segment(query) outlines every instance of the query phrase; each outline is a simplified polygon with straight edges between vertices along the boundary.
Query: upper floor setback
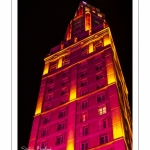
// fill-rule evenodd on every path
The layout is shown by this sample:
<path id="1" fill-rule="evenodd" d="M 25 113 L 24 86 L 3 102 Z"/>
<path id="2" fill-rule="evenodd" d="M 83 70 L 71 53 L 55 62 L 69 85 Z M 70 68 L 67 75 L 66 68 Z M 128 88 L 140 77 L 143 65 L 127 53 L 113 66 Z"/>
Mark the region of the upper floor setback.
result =
<path id="1" fill-rule="evenodd" d="M 105 47 L 106 49 L 109 44 L 110 46 L 112 39 L 111 41 L 110 31 L 109 27 L 102 30 L 100 31 L 95 34 L 89 36 L 81 41 L 78 41 L 70 46 L 59 51 L 54 54 L 49 55 L 44 59 L 45 63 L 45 66 L 43 74 L 44 75 L 48 74 L 49 72 L 67 65 L 73 64 L 81 60 L 85 59 L 95 53 L 93 53 L 93 52 L 105 50 Z"/>

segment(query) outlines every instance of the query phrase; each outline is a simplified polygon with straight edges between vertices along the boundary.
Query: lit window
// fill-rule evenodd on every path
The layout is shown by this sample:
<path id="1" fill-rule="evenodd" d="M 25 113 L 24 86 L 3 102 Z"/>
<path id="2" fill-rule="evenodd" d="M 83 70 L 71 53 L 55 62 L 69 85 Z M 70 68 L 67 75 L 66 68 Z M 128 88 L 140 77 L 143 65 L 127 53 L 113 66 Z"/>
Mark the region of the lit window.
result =
<path id="1" fill-rule="evenodd" d="M 106 114 L 106 106 L 102 106 L 102 107 L 98 109 L 99 116 L 100 115 Z"/>
<path id="2" fill-rule="evenodd" d="M 83 80 L 82 82 L 81 80 L 81 85 L 80 86 L 82 87 L 87 85 L 87 80 Z"/>
<path id="3" fill-rule="evenodd" d="M 101 17 L 102 17 L 102 14 L 98 13 L 98 16 Z"/>
<path id="4" fill-rule="evenodd" d="M 87 142 L 82 142 L 80 146 L 81 147 L 80 150 L 88 150 L 88 142 L 86 141 Z"/>
<path id="5" fill-rule="evenodd" d="M 83 109 L 87 108 L 88 106 L 88 101 L 86 100 L 87 101 L 83 101 L 81 107 Z"/>
<path id="6" fill-rule="evenodd" d="M 65 116 L 66 114 L 66 110 L 61 110 L 59 113 L 58 118 L 61 118 Z"/>
<path id="7" fill-rule="evenodd" d="M 46 117 L 45 116 L 43 123 L 44 124 L 46 124 L 50 122 L 50 116 Z"/>
<path id="8" fill-rule="evenodd" d="M 100 136 L 100 145 L 103 144 L 107 143 L 108 141 L 108 135 L 107 134 L 105 135 Z"/>
<path id="9" fill-rule="evenodd" d="M 86 113 L 84 114 L 82 114 L 81 117 L 81 122 L 85 122 L 88 118 L 88 114 Z"/>
<path id="10" fill-rule="evenodd" d="M 84 95 L 88 94 L 88 90 L 83 90 L 82 92 L 81 90 L 80 96 L 84 96 Z"/>
<path id="11" fill-rule="evenodd" d="M 81 128 L 80 136 L 83 136 L 88 135 L 88 126 L 85 126 Z"/>
<path id="12" fill-rule="evenodd" d="M 65 124 L 66 123 L 62 122 L 58 124 L 57 131 L 59 131 L 63 129 L 64 129 L 65 125 Z"/>
<path id="13" fill-rule="evenodd" d="M 81 77 L 85 77 L 87 75 L 87 71 L 83 71 L 85 72 L 81 72 Z"/>
<path id="14" fill-rule="evenodd" d="M 102 130 L 106 128 L 107 126 L 107 120 L 106 119 L 102 119 L 101 121 L 100 119 L 99 126 L 99 130 Z"/>
<path id="15" fill-rule="evenodd" d="M 42 142 L 40 147 L 42 148 L 40 149 L 46 149 L 47 147 L 47 142 L 45 140 L 44 142 Z"/>
<path id="16" fill-rule="evenodd" d="M 103 102 L 105 99 L 105 94 L 104 93 L 97 96 L 97 102 Z"/>
<path id="17" fill-rule="evenodd" d="M 58 136 L 56 140 L 56 145 L 59 145 L 63 143 L 63 135 L 59 136 Z"/>
<path id="18" fill-rule="evenodd" d="M 99 80 L 103 78 L 103 75 L 101 74 L 97 74 L 96 76 L 96 80 Z"/>
<path id="19" fill-rule="evenodd" d="M 41 136 L 42 137 L 49 135 L 48 134 L 48 130 L 49 132 L 48 128 L 44 129 L 43 130 Z"/>

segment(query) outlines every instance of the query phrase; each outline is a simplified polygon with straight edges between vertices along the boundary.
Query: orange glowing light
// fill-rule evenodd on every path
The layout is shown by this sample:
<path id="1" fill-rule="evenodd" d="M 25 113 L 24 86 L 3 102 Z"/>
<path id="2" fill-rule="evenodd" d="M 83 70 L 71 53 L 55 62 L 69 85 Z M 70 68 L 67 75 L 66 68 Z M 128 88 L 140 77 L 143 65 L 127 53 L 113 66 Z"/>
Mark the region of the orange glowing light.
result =
<path id="1" fill-rule="evenodd" d="M 113 131 L 113 135 L 114 139 L 116 139 L 120 137 L 124 137 L 124 134 L 122 124 L 121 117 L 119 112 L 119 108 L 115 108 L 117 109 L 113 109 L 112 112 L 112 119 Z"/>
<path id="2" fill-rule="evenodd" d="M 39 96 L 36 108 L 35 115 L 39 114 L 40 113 L 41 113 L 42 108 L 43 96 L 42 94 L 41 96 Z"/>
<path id="3" fill-rule="evenodd" d="M 85 16 L 85 29 L 86 31 L 91 29 L 91 14 L 90 13 L 86 13 Z"/>
<path id="4" fill-rule="evenodd" d="M 71 39 L 71 24 L 69 24 L 67 30 L 67 38 L 66 39 L 67 41 Z"/>
<path id="5" fill-rule="evenodd" d="M 47 74 L 49 70 L 49 63 L 47 63 L 46 65 L 45 63 L 44 72 L 43 70 L 43 75 Z"/>
<path id="6" fill-rule="evenodd" d="M 60 57 L 58 61 L 58 68 L 62 67 L 62 57 Z"/>
<path id="7" fill-rule="evenodd" d="M 111 42 L 111 41 L 108 34 L 103 37 L 104 41 L 104 46 L 106 46 L 110 44 Z"/>
<path id="8" fill-rule="evenodd" d="M 90 43 L 89 46 L 89 53 L 92 53 L 93 51 L 93 43 Z"/>
<path id="9" fill-rule="evenodd" d="M 116 82 L 114 70 L 112 62 L 111 64 L 107 65 L 106 66 L 107 74 L 108 84 L 110 84 L 114 82 Z"/>

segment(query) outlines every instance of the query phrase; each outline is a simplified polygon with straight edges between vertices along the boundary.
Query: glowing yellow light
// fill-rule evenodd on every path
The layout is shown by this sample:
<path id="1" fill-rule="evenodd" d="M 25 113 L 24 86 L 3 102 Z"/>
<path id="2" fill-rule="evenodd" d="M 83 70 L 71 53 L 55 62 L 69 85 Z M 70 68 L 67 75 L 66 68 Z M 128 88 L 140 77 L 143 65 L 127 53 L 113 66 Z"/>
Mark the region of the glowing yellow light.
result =
<path id="1" fill-rule="evenodd" d="M 76 88 L 72 88 L 70 92 L 70 101 L 74 100 L 75 98 L 76 100 Z"/>
<path id="2" fill-rule="evenodd" d="M 93 43 L 90 43 L 89 46 L 89 53 L 92 53 L 93 51 Z"/>
<path id="3" fill-rule="evenodd" d="M 58 63 L 58 68 L 62 67 L 62 57 L 60 57 Z"/>
<path id="4" fill-rule="evenodd" d="M 111 41 L 108 34 L 103 37 L 104 41 L 104 46 L 106 46 L 110 44 L 111 42 Z"/>
<path id="5" fill-rule="evenodd" d="M 47 63 L 46 65 L 45 63 L 44 72 L 43 70 L 43 75 L 47 74 L 49 70 L 49 63 Z"/>
<path id="6" fill-rule="evenodd" d="M 42 94 L 41 96 L 39 96 L 36 108 L 35 115 L 39 114 L 40 113 L 41 113 L 42 108 L 43 96 Z"/>
<path id="7" fill-rule="evenodd" d="M 122 124 L 121 119 L 121 117 L 118 109 L 114 109 L 116 110 L 112 110 L 112 118 L 113 132 L 114 139 L 116 139 L 120 137 L 123 137 L 124 135 Z"/>
<path id="8" fill-rule="evenodd" d="M 74 150 L 74 139 L 71 139 L 67 141 L 67 150 Z"/>

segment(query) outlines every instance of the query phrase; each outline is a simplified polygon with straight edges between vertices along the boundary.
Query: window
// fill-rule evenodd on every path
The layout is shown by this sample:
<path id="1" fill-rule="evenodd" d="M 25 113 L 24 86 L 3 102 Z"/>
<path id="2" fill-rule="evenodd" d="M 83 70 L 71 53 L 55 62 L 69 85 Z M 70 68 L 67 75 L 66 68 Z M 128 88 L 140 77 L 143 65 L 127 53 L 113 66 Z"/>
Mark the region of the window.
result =
<path id="1" fill-rule="evenodd" d="M 59 113 L 58 118 L 61 118 L 65 116 L 66 114 L 66 110 L 61 110 Z"/>
<path id="2" fill-rule="evenodd" d="M 97 76 L 96 74 L 96 80 L 99 80 L 103 78 L 103 75 L 102 74 L 98 74 Z"/>
<path id="3" fill-rule="evenodd" d="M 88 113 L 85 113 L 81 115 L 81 122 L 84 122 L 88 120 Z"/>
<path id="4" fill-rule="evenodd" d="M 69 71 L 67 70 L 63 72 L 62 76 L 64 77 L 68 75 L 69 73 Z"/>
<path id="5" fill-rule="evenodd" d="M 105 135 L 100 136 L 100 144 L 104 144 L 108 142 L 108 135 L 107 134 Z"/>
<path id="6" fill-rule="evenodd" d="M 53 91 L 54 89 L 54 85 L 50 85 L 52 86 L 49 86 L 48 91 L 49 92 Z"/>
<path id="7" fill-rule="evenodd" d="M 60 130 L 64 129 L 65 124 L 66 123 L 62 122 L 58 124 L 57 131 L 61 131 Z"/>
<path id="8" fill-rule="evenodd" d="M 67 55 L 63 57 L 63 65 L 64 65 L 70 64 L 70 55 Z"/>
<path id="9" fill-rule="evenodd" d="M 85 46 L 85 47 L 81 49 L 81 55 L 84 56 L 88 54 L 88 46 Z"/>
<path id="10" fill-rule="evenodd" d="M 62 89 L 61 94 L 61 96 L 67 94 L 68 93 L 68 89 L 66 88 L 64 89 Z"/>
<path id="11" fill-rule="evenodd" d="M 61 135 L 57 137 L 56 141 L 56 145 L 59 145 L 63 143 L 63 135 Z"/>
<path id="12" fill-rule="evenodd" d="M 64 79 L 62 82 L 62 86 L 66 85 L 68 82 L 68 78 Z"/>
<path id="13" fill-rule="evenodd" d="M 44 129 L 43 130 L 41 136 L 42 137 L 49 135 L 48 134 L 48 128 Z"/>
<path id="14" fill-rule="evenodd" d="M 83 71 L 82 73 L 81 71 L 81 77 L 85 77 L 87 75 L 87 71 Z"/>
<path id="15" fill-rule="evenodd" d="M 82 87 L 87 85 L 87 80 L 83 80 L 82 82 L 81 80 L 81 85 L 80 86 Z"/>
<path id="16" fill-rule="evenodd" d="M 100 40 L 98 40 L 93 43 L 97 50 L 97 47 L 102 47 L 103 42 L 101 38 Z M 100 21 L 98 24 L 101 23 Z"/>
<path id="17" fill-rule="evenodd" d="M 47 147 L 47 142 L 45 141 L 46 142 L 42 142 L 40 147 L 42 148 L 40 149 L 46 149 Z"/>
<path id="18" fill-rule="evenodd" d="M 82 92 L 81 90 L 80 96 L 84 96 L 84 95 L 88 94 L 88 90 L 83 90 Z"/>
<path id="19" fill-rule="evenodd" d="M 84 109 L 88 107 L 88 101 L 86 100 L 87 101 L 83 101 L 82 104 L 81 108 Z"/>
<path id="20" fill-rule="evenodd" d="M 50 77 L 48 81 L 50 83 L 52 83 L 53 82 L 55 77 Z"/>
<path id="21" fill-rule="evenodd" d="M 97 85 L 97 89 L 99 89 L 104 87 L 104 83 L 101 83 Z"/>
<path id="22" fill-rule="evenodd" d="M 101 61 L 101 55 L 97 55 L 95 58 L 95 62 L 97 63 Z"/>
<path id="23" fill-rule="evenodd" d="M 61 101 L 61 105 L 62 104 L 66 103 L 67 100 L 66 99 L 62 99 Z"/>
<path id="24" fill-rule="evenodd" d="M 57 69 L 57 65 L 58 61 L 54 61 L 50 63 L 50 69 L 51 71 Z"/>
<path id="25" fill-rule="evenodd" d="M 80 150 L 88 150 L 88 141 L 84 142 L 83 143 L 82 141 Z"/>
<path id="26" fill-rule="evenodd" d="M 85 127 L 81 128 L 81 131 L 80 136 L 83 136 L 88 135 L 88 126 L 83 126 Z"/>
<path id="27" fill-rule="evenodd" d="M 103 67 L 102 64 L 98 64 L 100 65 L 97 65 L 95 69 L 97 70 L 95 71 L 102 70 Z"/>
<path id="28" fill-rule="evenodd" d="M 47 111 L 51 109 L 52 107 L 52 103 L 51 105 L 47 105 L 45 108 L 45 111 Z"/>
<path id="29" fill-rule="evenodd" d="M 49 94 L 51 95 L 47 95 L 47 100 L 45 101 L 49 101 L 53 100 L 53 94 Z"/>
<path id="30" fill-rule="evenodd" d="M 43 123 L 44 124 L 46 124 L 50 122 L 50 116 L 46 117 L 45 116 Z"/>
<path id="31" fill-rule="evenodd" d="M 100 119 L 99 126 L 99 130 L 102 130 L 106 128 L 107 126 L 107 120 L 106 119 L 102 119 L 101 121 Z"/>
<path id="32" fill-rule="evenodd" d="M 102 115 L 106 113 L 106 106 L 100 106 L 102 107 L 98 109 L 99 116 L 100 115 Z"/>
<path id="33" fill-rule="evenodd" d="M 81 69 L 85 69 L 87 66 L 87 61 L 83 62 L 81 64 Z"/>
<path id="34" fill-rule="evenodd" d="M 103 93 L 97 96 L 97 102 L 101 102 L 105 101 L 105 94 Z"/>

